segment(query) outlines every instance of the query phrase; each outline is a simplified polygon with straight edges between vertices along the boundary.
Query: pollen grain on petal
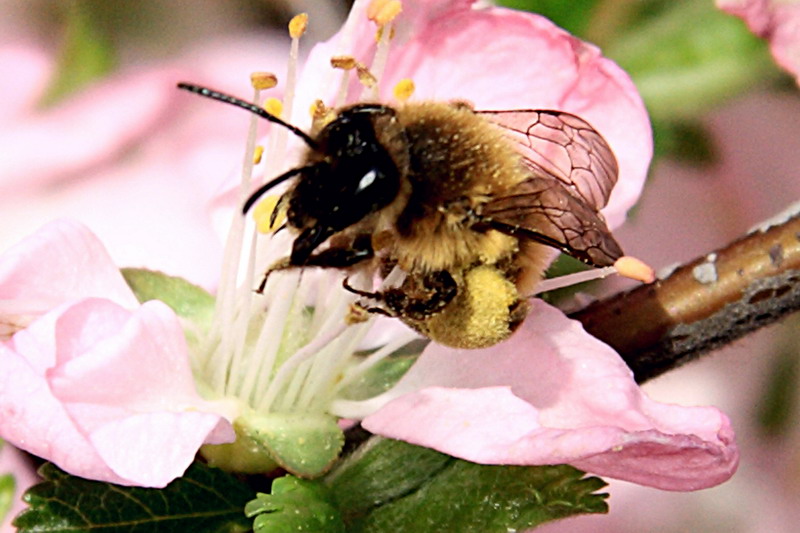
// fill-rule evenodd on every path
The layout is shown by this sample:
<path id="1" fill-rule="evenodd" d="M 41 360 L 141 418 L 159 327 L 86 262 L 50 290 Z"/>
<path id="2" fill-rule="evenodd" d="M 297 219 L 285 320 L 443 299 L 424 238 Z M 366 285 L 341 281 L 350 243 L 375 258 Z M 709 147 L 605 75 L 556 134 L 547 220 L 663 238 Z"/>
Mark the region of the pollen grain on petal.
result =
<path id="1" fill-rule="evenodd" d="M 614 263 L 615 268 L 620 275 L 646 283 L 652 283 L 656 278 L 653 268 L 637 258 L 629 256 L 623 256 Z"/>
<path id="2" fill-rule="evenodd" d="M 410 99 L 413 94 L 415 90 L 415 85 L 412 79 L 406 78 L 401 80 L 394 86 L 393 91 L 394 96 L 397 101 L 401 102 L 405 102 Z"/>
<path id="3" fill-rule="evenodd" d="M 277 84 L 278 80 L 275 74 L 268 72 L 253 72 L 250 76 L 251 85 L 254 89 L 263 90 L 274 88 Z"/>
<path id="4" fill-rule="evenodd" d="M 281 117 L 283 110 L 283 103 L 279 99 L 272 97 L 265 99 L 263 107 L 267 112 L 276 117 Z"/>
<path id="5" fill-rule="evenodd" d="M 309 18 L 307 13 L 300 13 L 292 18 L 288 26 L 290 35 L 293 39 L 297 39 L 301 37 L 305 32 L 307 28 L 308 24 L 308 18 Z"/>

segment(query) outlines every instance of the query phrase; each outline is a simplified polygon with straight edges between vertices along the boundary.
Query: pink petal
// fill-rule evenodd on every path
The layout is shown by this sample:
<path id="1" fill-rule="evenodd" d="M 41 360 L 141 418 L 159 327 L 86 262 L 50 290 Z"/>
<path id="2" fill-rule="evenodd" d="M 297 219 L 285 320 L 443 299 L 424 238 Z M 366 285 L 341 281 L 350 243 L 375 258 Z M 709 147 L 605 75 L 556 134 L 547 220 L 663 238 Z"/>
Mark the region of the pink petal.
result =
<path id="1" fill-rule="evenodd" d="M 769 41 L 772 53 L 778 64 L 795 76 L 796 80 L 800 83 L 800 4 L 792 1 L 764 0 L 717 0 L 716 3 L 719 8 L 743 19 L 753 33 Z"/>
<path id="2" fill-rule="evenodd" d="M 45 88 L 52 70 L 52 61 L 43 50 L 31 45 L 11 44 L 0 47 L 0 72 L 13 72 L 13 76 L 3 76 L 0 80 L 0 100 L 3 104 L 0 108 L 0 124 L 4 125 L 30 111 Z"/>
<path id="3" fill-rule="evenodd" d="M 40 313 L 71 300 L 93 296 L 106 298 L 128 307 L 136 307 L 138 302 L 100 241 L 85 226 L 71 220 L 59 220 L 50 223 L 8 250 L 0 258 L 0 301 L 4 305 L 0 310 L 0 315 L 34 313 Z"/>
<path id="4" fill-rule="evenodd" d="M 2 347 L 2 376 L 14 377 L 0 382 L 0 435 L 19 447 L 52 461 L 64 470 L 79 476 L 128 485 L 162 487 L 184 472 L 203 443 L 231 442 L 234 437 L 231 426 L 220 414 L 223 408 L 200 399 L 195 390 L 182 328 L 174 313 L 161 302 L 152 301 L 131 312 L 110 301 L 92 298 L 63 307 L 45 315 Z"/>
<path id="5" fill-rule="evenodd" d="M 375 433 L 430 447 L 478 463 L 530 465 L 568 463 L 590 472 L 670 490 L 693 490 L 719 484 L 734 474 L 739 459 L 728 418 L 714 408 L 667 405 L 651 401 L 636 385 L 628 368 L 611 348 L 585 333 L 579 324 L 537 299 L 529 318 L 511 339 L 492 348 L 481 350 L 452 350 L 436 345 L 429 346 L 419 360 L 386 397 L 397 398 L 362 422 L 365 428 Z"/>
<path id="6" fill-rule="evenodd" d="M 17 122 L 0 135 L 0 146 L 4 146 L 0 166 L 1 185 L 18 189 L 40 185 L 48 180 L 79 171 L 106 160 L 134 142 L 147 136 L 158 122 L 167 118 L 171 101 L 178 96 L 172 89 L 178 76 L 178 71 L 163 69 L 131 74 L 91 88 L 60 104 L 53 109 Z"/>

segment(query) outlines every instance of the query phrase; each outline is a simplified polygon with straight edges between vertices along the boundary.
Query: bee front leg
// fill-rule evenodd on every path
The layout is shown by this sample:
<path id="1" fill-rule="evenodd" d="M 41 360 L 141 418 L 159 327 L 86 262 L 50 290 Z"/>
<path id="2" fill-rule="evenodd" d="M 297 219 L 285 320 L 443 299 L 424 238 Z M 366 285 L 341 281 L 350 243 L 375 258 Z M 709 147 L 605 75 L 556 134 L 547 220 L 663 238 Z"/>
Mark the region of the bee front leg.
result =
<path id="1" fill-rule="evenodd" d="M 310 256 L 301 264 L 294 264 L 289 256 L 282 258 L 271 265 L 265 272 L 261 282 L 256 290 L 258 294 L 263 294 L 269 276 L 272 272 L 294 268 L 310 267 L 333 268 L 346 268 L 373 258 L 374 254 L 369 235 L 359 235 L 349 244 L 341 246 L 333 246 Z"/>

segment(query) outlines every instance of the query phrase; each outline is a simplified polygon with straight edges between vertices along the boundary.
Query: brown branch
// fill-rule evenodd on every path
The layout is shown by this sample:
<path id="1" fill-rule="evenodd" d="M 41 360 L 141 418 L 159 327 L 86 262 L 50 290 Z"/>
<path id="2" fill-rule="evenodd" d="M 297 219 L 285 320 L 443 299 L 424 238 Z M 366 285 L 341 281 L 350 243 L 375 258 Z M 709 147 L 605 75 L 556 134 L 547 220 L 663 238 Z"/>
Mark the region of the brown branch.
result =
<path id="1" fill-rule="evenodd" d="M 638 382 L 643 382 L 683 364 L 800 309 L 800 213 L 794 211 L 782 221 L 767 228 L 756 230 L 723 248 L 680 267 L 664 279 L 595 303 L 571 315 L 583 323 L 587 331 L 615 348 L 631 368 Z"/>

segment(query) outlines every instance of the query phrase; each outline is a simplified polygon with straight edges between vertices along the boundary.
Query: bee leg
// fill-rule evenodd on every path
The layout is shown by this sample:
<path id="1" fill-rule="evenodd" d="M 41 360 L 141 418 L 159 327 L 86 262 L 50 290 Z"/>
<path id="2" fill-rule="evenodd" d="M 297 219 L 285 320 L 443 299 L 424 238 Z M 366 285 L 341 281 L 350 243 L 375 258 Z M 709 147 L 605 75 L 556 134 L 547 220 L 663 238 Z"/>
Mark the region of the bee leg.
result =
<path id="1" fill-rule="evenodd" d="M 416 279 L 412 284 L 416 287 L 409 287 L 406 283 L 401 287 L 384 291 L 383 299 L 386 305 L 395 316 L 417 320 L 423 320 L 442 311 L 455 297 L 458 291 L 457 283 L 448 271 L 436 271 Z"/>
<path id="2" fill-rule="evenodd" d="M 422 320 L 443 310 L 445 306 L 451 302 L 457 293 L 457 284 L 451 275 L 445 271 L 437 271 L 415 279 L 410 283 L 406 282 L 401 287 L 372 292 L 357 289 L 349 285 L 347 278 L 343 282 L 343 287 L 356 295 L 383 303 L 385 307 L 371 307 L 361 306 L 368 312 L 382 314 L 393 317 L 401 317 L 416 320 Z"/>
<path id="3" fill-rule="evenodd" d="M 366 260 L 371 259 L 374 255 L 369 235 L 360 235 L 354 239 L 350 245 L 339 247 L 331 247 L 307 258 L 303 264 L 293 264 L 290 257 L 285 257 L 272 264 L 265 272 L 261 282 L 256 290 L 257 294 L 263 294 L 270 274 L 275 271 L 301 267 L 312 266 L 326 268 L 345 268 Z"/>
<path id="4" fill-rule="evenodd" d="M 316 254 L 309 256 L 301 266 L 314 266 L 326 268 L 344 268 L 352 266 L 374 257 L 374 253 L 369 235 L 360 235 L 353 240 L 351 244 L 341 247 L 331 247 Z"/>

